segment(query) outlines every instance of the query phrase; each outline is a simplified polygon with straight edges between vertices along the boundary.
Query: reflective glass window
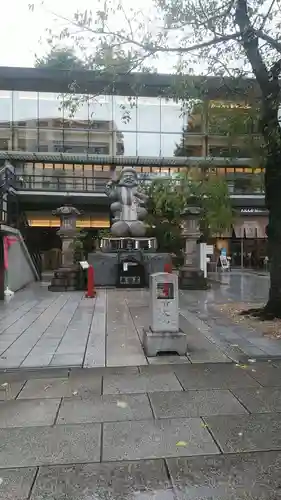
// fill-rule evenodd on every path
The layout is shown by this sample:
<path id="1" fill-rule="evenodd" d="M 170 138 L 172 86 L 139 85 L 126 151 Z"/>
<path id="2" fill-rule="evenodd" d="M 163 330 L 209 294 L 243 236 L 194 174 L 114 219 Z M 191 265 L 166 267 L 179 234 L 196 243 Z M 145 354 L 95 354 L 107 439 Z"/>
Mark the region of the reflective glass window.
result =
<path id="1" fill-rule="evenodd" d="M 38 151 L 38 92 L 22 92 L 14 91 L 13 94 L 13 150 L 34 152 Z"/>
<path id="2" fill-rule="evenodd" d="M 38 111 L 39 115 L 38 119 L 39 131 L 39 152 L 63 152 L 63 137 L 64 139 L 63 130 L 64 122 L 63 99 L 61 94 L 51 93 L 39 93 L 39 100 Z"/>
<path id="3" fill-rule="evenodd" d="M 136 99 L 129 96 L 112 96 L 112 127 L 115 132 L 113 138 L 112 149 L 118 154 L 123 154 L 127 156 L 136 156 L 140 154 L 138 150 L 137 123 L 137 103 Z"/>

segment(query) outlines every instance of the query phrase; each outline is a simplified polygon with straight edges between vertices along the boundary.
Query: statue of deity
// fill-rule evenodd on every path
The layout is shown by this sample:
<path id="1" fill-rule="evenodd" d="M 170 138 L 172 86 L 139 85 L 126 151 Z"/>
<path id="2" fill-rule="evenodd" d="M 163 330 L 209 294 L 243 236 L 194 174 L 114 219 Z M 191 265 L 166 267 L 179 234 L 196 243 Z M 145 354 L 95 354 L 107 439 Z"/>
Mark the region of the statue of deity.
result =
<path id="1" fill-rule="evenodd" d="M 128 236 L 137 237 L 141 237 L 145 236 L 146 228 L 144 223 L 142 222 L 147 215 L 147 211 L 145 207 L 148 197 L 137 189 L 139 183 L 137 173 L 133 167 L 124 167 L 121 171 L 117 179 L 109 181 L 106 187 L 106 193 L 112 202 L 110 207 L 114 217 L 111 229 L 112 235 L 116 237 L 124 237 Z"/>

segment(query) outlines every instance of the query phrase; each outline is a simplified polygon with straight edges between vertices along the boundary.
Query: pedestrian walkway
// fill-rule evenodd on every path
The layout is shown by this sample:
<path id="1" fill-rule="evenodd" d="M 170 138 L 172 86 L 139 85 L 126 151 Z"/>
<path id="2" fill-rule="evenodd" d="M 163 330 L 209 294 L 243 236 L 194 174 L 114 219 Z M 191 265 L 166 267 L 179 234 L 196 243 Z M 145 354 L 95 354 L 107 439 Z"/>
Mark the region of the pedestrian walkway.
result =
<path id="1" fill-rule="evenodd" d="M 219 307 L 221 304 L 234 303 L 244 303 L 246 308 L 265 304 L 268 298 L 269 280 L 267 276 L 259 276 L 258 274 L 233 270 L 229 273 L 225 273 L 221 274 L 221 285 L 216 284 L 209 290 L 203 291 L 181 292 L 180 297 L 180 305 L 182 314 L 187 318 L 190 323 L 203 334 L 230 358 L 237 361 L 250 358 L 261 359 L 277 358 L 281 360 L 281 340 L 266 337 L 262 335 L 261 331 L 255 330 L 248 328 L 243 324 L 238 324 L 233 322 L 221 312 Z"/>
<path id="2" fill-rule="evenodd" d="M 152 363 L 179 362 L 199 362 L 211 360 L 225 362 L 231 360 L 211 342 L 182 318 L 182 329 L 189 329 L 190 353 L 186 356 L 174 356 L 146 359 L 141 343 L 143 328 L 149 325 L 149 294 L 147 290 L 98 290 L 96 299 L 87 299 L 82 292 L 50 293 L 44 284 L 36 284 L 16 294 L 8 304 L 0 304 L 0 369 L 21 368 L 58 367 L 64 366 L 71 367 L 137 366 Z"/>
<path id="3" fill-rule="evenodd" d="M 281 365 L 277 363 L 254 363 L 246 367 L 233 364 L 187 364 L 117 368 L 71 369 L 31 371 L 23 370 L 0 375 L 1 410 L 0 415 L 0 500 L 208 500 L 277 500 L 280 496 L 281 436 Z"/>
<path id="4" fill-rule="evenodd" d="M 262 303 L 266 301 L 268 290 L 268 282 L 266 278 L 253 274 L 233 271 L 222 276 L 222 285 L 215 283 L 209 291 L 180 291 L 180 328 L 188 334 L 188 352 L 186 356 L 159 356 L 155 358 L 146 358 L 141 344 L 143 328 L 149 326 L 149 290 L 131 290 L 99 289 L 95 299 L 87 299 L 82 292 L 69 292 L 59 293 L 49 292 L 46 284 L 37 283 L 17 293 L 9 303 L 0 304 L 0 369 L 59 367 L 101 367 L 136 366 L 167 363 L 246 362 L 248 358 L 262 359 L 281 358 L 281 340 L 263 337 L 260 331 L 253 331 L 243 325 L 235 324 L 220 311 L 218 305 L 229 302 Z"/>

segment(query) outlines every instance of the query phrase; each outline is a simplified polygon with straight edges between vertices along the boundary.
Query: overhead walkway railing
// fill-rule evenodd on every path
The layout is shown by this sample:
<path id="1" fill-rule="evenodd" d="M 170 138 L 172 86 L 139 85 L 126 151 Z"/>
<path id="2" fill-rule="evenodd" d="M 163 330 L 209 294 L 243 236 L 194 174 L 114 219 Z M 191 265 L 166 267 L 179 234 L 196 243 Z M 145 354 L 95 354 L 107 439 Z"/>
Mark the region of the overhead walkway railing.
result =
<path id="1" fill-rule="evenodd" d="M 71 192 L 104 193 L 105 191 L 106 183 L 109 181 L 109 177 L 103 178 L 97 178 L 82 176 L 56 176 L 44 177 L 40 175 L 19 175 L 16 184 L 18 191 L 34 191 L 65 192 L 73 191 Z"/>
<path id="2" fill-rule="evenodd" d="M 61 175 L 55 176 L 29 175 L 21 175 L 17 177 L 16 186 L 19 193 L 26 192 L 37 194 L 40 192 L 53 192 L 66 193 L 70 192 L 77 193 L 99 194 L 105 196 L 105 189 L 106 185 L 109 180 L 109 176 L 101 177 L 73 176 Z M 250 174 L 244 175 L 238 172 L 226 174 L 222 176 L 227 180 L 230 195 L 263 195 L 264 191 L 262 179 L 257 177 L 254 180 Z M 156 174 L 144 174 L 139 177 L 147 183 L 159 178 L 169 183 L 170 177 L 161 177 Z"/>
<path id="3" fill-rule="evenodd" d="M 211 157 L 165 157 L 121 156 L 82 154 L 57 153 L 24 152 L 16 151 L 0 151 L 0 161 L 6 160 L 12 162 L 18 163 L 27 162 L 35 163 L 62 164 L 106 165 L 117 166 L 152 166 L 157 167 L 166 166 L 185 167 L 189 166 L 210 167 L 248 167 L 255 168 L 255 161 L 250 158 Z"/>

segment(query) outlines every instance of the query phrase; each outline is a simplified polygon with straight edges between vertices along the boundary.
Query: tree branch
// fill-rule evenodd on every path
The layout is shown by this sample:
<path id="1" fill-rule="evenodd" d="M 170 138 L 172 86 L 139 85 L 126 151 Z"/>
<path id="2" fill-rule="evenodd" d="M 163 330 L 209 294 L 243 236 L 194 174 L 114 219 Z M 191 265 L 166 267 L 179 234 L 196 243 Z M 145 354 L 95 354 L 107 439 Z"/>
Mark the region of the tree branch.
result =
<path id="1" fill-rule="evenodd" d="M 268 72 L 265 64 L 262 58 L 259 48 L 259 41 L 258 36 L 253 27 L 250 21 L 248 10 L 248 4 L 247 0 L 237 0 L 237 4 L 235 17 L 235 21 L 239 28 L 241 35 L 241 42 L 244 49 L 247 57 L 252 67 L 254 73 L 258 82 L 263 93 L 266 93 L 268 89 L 267 87 L 268 81 Z"/>
<path id="2" fill-rule="evenodd" d="M 262 31 L 261 30 L 257 30 L 256 32 L 257 36 L 258 36 L 264 40 L 270 45 L 278 52 L 281 53 L 281 42 L 279 42 L 273 38 Z"/>
<path id="3" fill-rule="evenodd" d="M 274 80 L 278 79 L 281 72 L 281 57 L 279 60 L 274 63 L 270 69 L 269 73 L 269 77 L 270 79 Z"/>

